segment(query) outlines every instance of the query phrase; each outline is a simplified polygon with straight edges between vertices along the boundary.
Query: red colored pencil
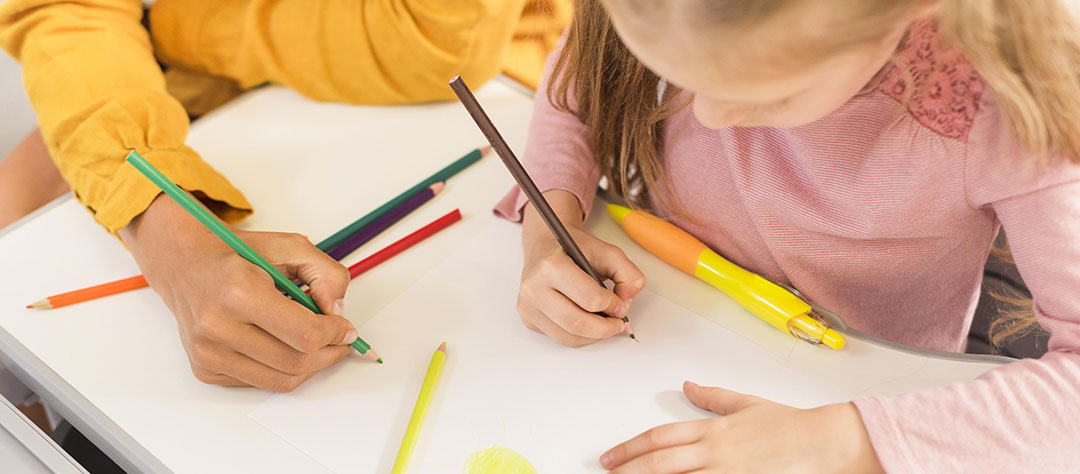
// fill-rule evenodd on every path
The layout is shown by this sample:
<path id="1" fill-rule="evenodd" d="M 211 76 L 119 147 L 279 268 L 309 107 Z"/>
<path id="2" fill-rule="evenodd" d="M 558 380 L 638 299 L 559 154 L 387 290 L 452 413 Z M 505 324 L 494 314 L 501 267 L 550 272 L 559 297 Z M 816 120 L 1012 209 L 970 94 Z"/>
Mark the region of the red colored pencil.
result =
<path id="1" fill-rule="evenodd" d="M 406 236 L 372 255 L 349 267 L 350 277 L 354 278 L 427 238 L 461 219 L 460 209 L 456 209 L 418 230 Z"/>
<path id="2" fill-rule="evenodd" d="M 142 275 L 123 279 L 48 297 L 26 306 L 33 309 L 53 309 L 102 297 L 149 286 Z M 355 277 L 454 223 L 461 219 L 460 209 L 455 210 L 348 268 L 352 279 Z"/>

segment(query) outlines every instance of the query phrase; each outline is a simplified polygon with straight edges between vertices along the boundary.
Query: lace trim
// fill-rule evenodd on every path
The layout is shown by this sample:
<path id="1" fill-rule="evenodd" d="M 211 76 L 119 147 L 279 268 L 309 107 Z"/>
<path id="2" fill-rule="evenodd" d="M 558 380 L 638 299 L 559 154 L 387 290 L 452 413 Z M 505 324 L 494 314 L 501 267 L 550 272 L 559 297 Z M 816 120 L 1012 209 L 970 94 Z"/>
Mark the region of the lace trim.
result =
<path id="1" fill-rule="evenodd" d="M 966 142 L 980 103 L 985 86 L 973 67 L 957 48 L 943 48 L 937 25 L 930 20 L 915 23 L 905 42 L 877 88 L 902 104 L 906 104 L 909 112 L 919 123 L 940 135 Z M 915 86 L 909 91 L 909 83 Z"/>

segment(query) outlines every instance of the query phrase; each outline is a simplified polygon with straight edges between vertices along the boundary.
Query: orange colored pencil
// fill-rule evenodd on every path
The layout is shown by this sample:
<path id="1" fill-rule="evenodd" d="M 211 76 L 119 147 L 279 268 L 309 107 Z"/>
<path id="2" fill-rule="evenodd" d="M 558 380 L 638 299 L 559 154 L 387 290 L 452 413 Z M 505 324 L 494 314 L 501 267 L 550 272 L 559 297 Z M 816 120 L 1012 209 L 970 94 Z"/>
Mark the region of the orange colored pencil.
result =
<path id="1" fill-rule="evenodd" d="M 456 209 L 437 220 L 397 241 L 385 248 L 349 267 L 350 277 L 354 278 L 382 262 L 427 238 L 461 219 L 460 210 Z M 140 275 L 91 287 L 51 296 L 25 307 L 33 309 L 53 309 L 148 286 L 144 277 Z"/>
<path id="2" fill-rule="evenodd" d="M 86 288 L 56 295 L 50 296 L 27 306 L 27 308 L 38 309 L 53 309 L 85 301 L 149 286 L 142 274 L 137 276 L 123 279 Z"/>

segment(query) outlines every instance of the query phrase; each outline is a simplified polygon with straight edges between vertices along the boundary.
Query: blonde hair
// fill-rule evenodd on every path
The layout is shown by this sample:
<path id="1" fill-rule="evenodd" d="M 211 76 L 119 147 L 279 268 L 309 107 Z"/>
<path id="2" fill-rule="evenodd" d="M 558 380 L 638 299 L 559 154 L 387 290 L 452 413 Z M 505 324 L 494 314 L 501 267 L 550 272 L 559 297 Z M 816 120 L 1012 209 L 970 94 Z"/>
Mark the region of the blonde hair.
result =
<path id="1" fill-rule="evenodd" d="M 991 90 L 1030 158 L 1043 163 L 1053 156 L 1080 163 L 1080 31 L 1068 6 L 1061 0 L 938 0 L 936 20 L 944 36 L 954 42 L 965 54 Z M 660 186 L 665 180 L 659 154 L 664 121 L 686 105 L 672 89 L 658 99 L 661 80 L 632 55 L 618 37 L 599 0 L 577 0 L 566 43 L 554 67 L 547 92 L 549 100 L 559 109 L 573 113 L 586 125 L 592 154 L 614 191 L 635 207 L 646 207 L 651 195 L 664 207 L 680 207 Z M 861 17 L 845 23 L 846 32 L 830 31 L 829 44 L 817 51 L 831 51 L 867 39 L 867 31 L 883 31 L 903 10 L 926 6 L 926 0 L 847 0 L 847 8 L 835 7 L 837 11 L 857 12 Z M 760 21 L 800 0 L 701 0 L 702 6 L 718 20 L 736 25 Z M 1001 300 L 1014 306 L 992 326 L 992 341 L 997 344 L 1037 327 L 1030 299 L 999 296 Z"/>

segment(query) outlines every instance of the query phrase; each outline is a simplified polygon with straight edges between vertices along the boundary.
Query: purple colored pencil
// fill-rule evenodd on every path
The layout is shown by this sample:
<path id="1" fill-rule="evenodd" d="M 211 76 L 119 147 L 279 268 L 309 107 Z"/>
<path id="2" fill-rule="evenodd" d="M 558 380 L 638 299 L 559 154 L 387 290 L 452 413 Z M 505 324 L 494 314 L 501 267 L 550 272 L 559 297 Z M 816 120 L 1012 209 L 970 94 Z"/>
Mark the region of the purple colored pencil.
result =
<path id="1" fill-rule="evenodd" d="M 423 189 L 347 239 L 327 252 L 330 257 L 340 261 L 358 248 L 431 199 L 443 188 L 444 183 L 439 182 Z"/>

